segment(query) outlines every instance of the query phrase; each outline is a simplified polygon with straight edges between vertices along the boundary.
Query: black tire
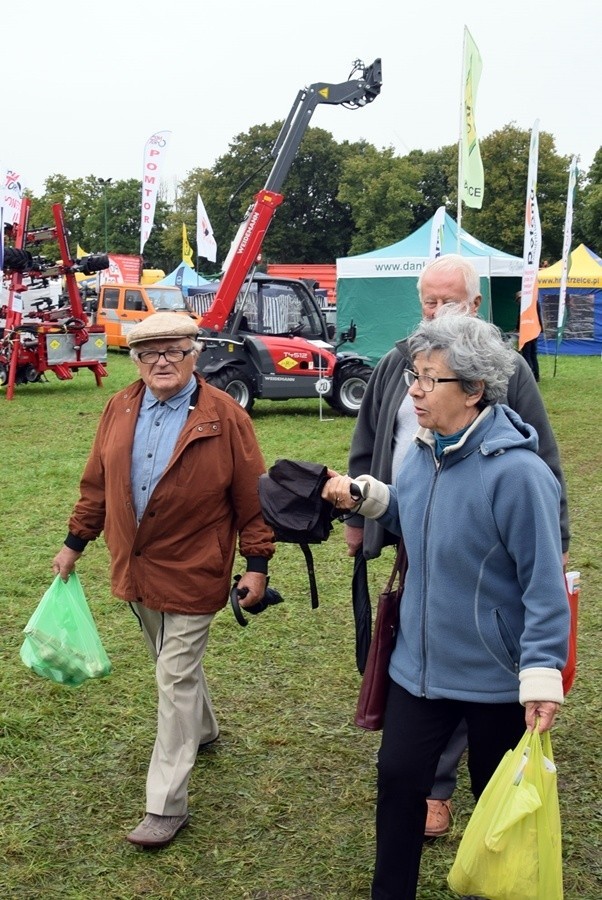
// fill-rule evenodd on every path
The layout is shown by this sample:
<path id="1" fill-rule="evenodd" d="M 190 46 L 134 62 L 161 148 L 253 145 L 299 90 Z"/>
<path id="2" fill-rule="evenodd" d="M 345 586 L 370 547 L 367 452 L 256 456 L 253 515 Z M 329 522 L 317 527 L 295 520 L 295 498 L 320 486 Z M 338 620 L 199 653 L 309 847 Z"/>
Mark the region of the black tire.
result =
<path id="1" fill-rule="evenodd" d="M 373 370 L 367 365 L 359 363 L 345 365 L 335 376 L 332 396 L 326 399 L 330 406 L 345 415 L 352 417 L 357 417 L 366 388 Z"/>
<path id="2" fill-rule="evenodd" d="M 250 379 L 242 371 L 232 366 L 228 366 L 215 373 L 204 375 L 206 381 L 213 386 L 224 391 L 228 394 L 243 408 L 250 413 L 252 409 L 254 401 L 253 389 Z"/>
<path id="3" fill-rule="evenodd" d="M 79 271 L 86 276 L 89 276 L 110 267 L 110 261 L 107 255 L 92 255 L 85 257 L 79 261 Z"/>
<path id="4" fill-rule="evenodd" d="M 5 271 L 11 270 L 17 272 L 24 272 L 30 270 L 33 266 L 33 258 L 31 253 L 25 250 L 13 248 L 6 248 L 4 252 L 4 267 Z"/>
<path id="5" fill-rule="evenodd" d="M 28 364 L 18 370 L 23 383 L 35 383 L 42 380 L 42 373 L 37 370 L 32 364 Z"/>

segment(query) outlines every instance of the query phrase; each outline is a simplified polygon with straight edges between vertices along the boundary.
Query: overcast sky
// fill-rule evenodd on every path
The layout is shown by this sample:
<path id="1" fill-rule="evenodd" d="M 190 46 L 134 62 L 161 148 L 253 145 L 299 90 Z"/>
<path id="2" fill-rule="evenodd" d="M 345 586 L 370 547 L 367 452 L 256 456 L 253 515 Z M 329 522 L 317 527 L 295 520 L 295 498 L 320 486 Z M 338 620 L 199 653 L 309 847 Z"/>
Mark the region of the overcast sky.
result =
<path id="1" fill-rule="evenodd" d="M 20 172 L 24 184 L 40 195 L 47 176 L 59 173 L 71 179 L 92 175 L 115 180 L 141 177 L 145 140 L 157 130 L 172 131 L 162 175 L 170 186 L 197 167 L 209 167 L 225 152 L 234 136 L 257 124 L 270 123 L 286 117 L 299 89 L 315 82 L 339 83 L 347 79 L 354 60 L 382 58 L 383 84 L 381 95 L 370 106 L 352 112 L 337 106 L 318 106 L 310 124 L 330 131 L 337 141 L 365 139 L 379 148 L 392 146 L 400 156 L 413 149 L 433 150 L 458 140 L 463 27 L 467 25 L 482 55 L 483 69 L 476 108 L 476 129 L 481 138 L 511 121 L 528 130 L 539 117 L 541 129 L 554 134 L 558 153 L 579 156 L 582 168 L 588 168 L 602 142 L 600 115 L 602 68 L 600 0 L 507 0 L 493 4 L 487 0 L 312 0 L 218 0 L 209 4 L 191 0 L 104 0 L 100 5 L 64 0 L 31 0 L 26 4 L 5 4 L 2 15 L 3 33 L 4 108 L 0 162 Z"/>

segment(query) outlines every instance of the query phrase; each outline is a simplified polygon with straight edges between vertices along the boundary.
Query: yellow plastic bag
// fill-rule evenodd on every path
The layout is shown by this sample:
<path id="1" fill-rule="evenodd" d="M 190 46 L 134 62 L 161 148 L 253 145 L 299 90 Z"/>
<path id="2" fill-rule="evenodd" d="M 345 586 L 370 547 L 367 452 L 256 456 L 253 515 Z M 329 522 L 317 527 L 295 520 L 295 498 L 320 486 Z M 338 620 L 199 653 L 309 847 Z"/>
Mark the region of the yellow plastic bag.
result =
<path id="1" fill-rule="evenodd" d="M 479 800 L 469 821 L 448 878 L 450 888 L 462 895 L 475 895 L 493 900 L 563 900 L 561 845 L 561 832 L 556 775 L 549 731 L 542 734 L 526 732 L 515 749 L 506 753 Z"/>

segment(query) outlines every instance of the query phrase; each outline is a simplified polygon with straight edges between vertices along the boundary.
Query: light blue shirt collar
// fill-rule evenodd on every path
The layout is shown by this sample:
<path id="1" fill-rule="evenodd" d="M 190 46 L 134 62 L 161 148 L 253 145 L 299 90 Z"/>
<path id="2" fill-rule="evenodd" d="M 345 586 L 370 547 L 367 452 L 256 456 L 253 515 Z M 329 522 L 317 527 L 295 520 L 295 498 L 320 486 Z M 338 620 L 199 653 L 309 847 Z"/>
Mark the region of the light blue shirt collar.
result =
<path id="1" fill-rule="evenodd" d="M 174 410 L 180 407 L 182 403 L 190 399 L 196 387 L 196 380 L 193 374 L 188 383 L 176 394 L 164 401 L 157 399 L 148 386 L 146 386 L 142 402 L 142 408 L 146 409 L 151 409 L 158 404 L 163 403 Z"/>

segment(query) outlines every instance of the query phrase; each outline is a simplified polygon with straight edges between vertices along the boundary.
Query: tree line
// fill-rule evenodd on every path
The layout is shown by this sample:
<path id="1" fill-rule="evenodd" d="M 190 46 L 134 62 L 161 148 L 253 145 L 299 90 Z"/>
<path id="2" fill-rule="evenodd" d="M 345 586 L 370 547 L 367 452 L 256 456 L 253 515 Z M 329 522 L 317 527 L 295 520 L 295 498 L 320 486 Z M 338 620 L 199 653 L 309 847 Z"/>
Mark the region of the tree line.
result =
<path id="1" fill-rule="evenodd" d="M 391 244 L 406 237 L 427 221 L 442 204 L 455 219 L 457 204 L 457 145 L 448 145 L 432 151 L 414 150 L 400 157 L 390 148 L 378 149 L 366 141 L 338 143 L 324 128 L 308 128 L 283 187 L 285 200 L 277 212 L 262 247 L 262 263 L 323 263 Z M 210 168 L 194 168 L 175 187 L 175 196 L 169 197 L 163 184 L 156 205 L 155 224 L 144 250 L 144 267 L 171 271 L 182 259 L 182 223 L 186 224 L 189 242 L 195 247 L 197 192 L 202 196 L 218 245 L 217 265 L 199 259 L 199 270 L 208 276 L 217 273 L 239 225 L 256 192 L 262 188 L 273 161 L 270 154 L 282 124 L 258 125 L 232 139 L 227 152 Z M 132 179 L 107 183 L 92 175 L 73 180 L 56 173 L 47 178 L 41 198 L 31 194 L 30 230 L 53 223 L 51 208 L 57 202 L 63 205 L 73 255 L 77 244 L 87 252 L 139 254 L 141 181 Z M 482 210 L 463 208 L 462 226 L 475 237 L 505 252 L 522 256 L 530 132 L 511 123 L 480 140 L 485 176 L 485 194 Z M 553 135 L 540 132 L 537 194 L 543 235 L 541 259 L 551 263 L 561 258 L 570 158 L 557 154 Z M 573 221 L 573 247 L 582 241 L 600 255 L 602 251 L 602 146 L 588 172 L 580 172 Z M 55 249 L 46 244 L 39 250 L 48 256 Z"/>

